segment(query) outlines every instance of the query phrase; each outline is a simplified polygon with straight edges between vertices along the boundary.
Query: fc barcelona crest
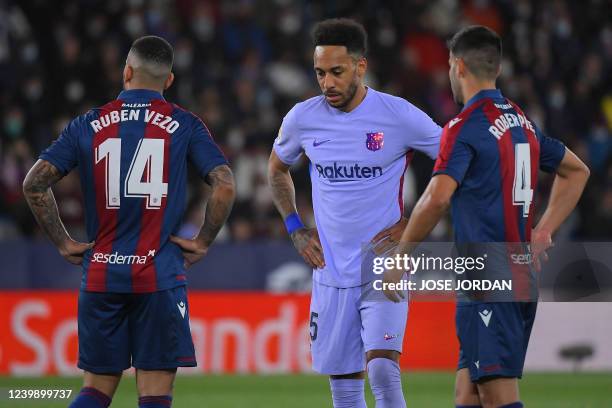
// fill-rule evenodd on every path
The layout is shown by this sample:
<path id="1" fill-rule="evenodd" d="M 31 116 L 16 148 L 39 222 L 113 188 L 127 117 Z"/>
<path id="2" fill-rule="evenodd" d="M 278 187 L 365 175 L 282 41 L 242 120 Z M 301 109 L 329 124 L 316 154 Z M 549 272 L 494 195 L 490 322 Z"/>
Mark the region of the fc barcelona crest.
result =
<path id="1" fill-rule="evenodd" d="M 366 146 L 368 150 L 372 151 L 376 151 L 380 150 L 383 146 L 384 142 L 384 133 L 382 132 L 374 132 L 372 133 L 366 133 Z"/>

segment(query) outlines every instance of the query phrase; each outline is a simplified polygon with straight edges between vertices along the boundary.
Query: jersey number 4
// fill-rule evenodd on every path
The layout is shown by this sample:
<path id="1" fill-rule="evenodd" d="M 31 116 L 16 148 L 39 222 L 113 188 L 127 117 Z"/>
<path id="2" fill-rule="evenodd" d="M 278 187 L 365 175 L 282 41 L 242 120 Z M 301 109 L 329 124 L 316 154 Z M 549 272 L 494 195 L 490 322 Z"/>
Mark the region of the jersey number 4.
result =
<path id="1" fill-rule="evenodd" d="M 161 209 L 162 198 L 168 195 L 168 183 L 163 183 L 164 155 L 164 139 L 141 139 L 132 158 L 123 187 L 125 197 L 141 197 L 146 198 L 146 209 Z M 106 203 L 106 209 L 115 209 L 120 208 L 121 198 L 121 138 L 108 138 L 95 149 L 95 162 L 97 166 L 103 160 L 106 166 L 105 179 Z"/>
<path id="2" fill-rule="evenodd" d="M 533 190 L 531 187 L 531 165 L 530 148 L 528 143 L 519 143 L 515 145 L 515 170 L 513 186 L 513 205 L 523 205 L 523 217 L 528 217 L 531 203 L 533 199 Z"/>

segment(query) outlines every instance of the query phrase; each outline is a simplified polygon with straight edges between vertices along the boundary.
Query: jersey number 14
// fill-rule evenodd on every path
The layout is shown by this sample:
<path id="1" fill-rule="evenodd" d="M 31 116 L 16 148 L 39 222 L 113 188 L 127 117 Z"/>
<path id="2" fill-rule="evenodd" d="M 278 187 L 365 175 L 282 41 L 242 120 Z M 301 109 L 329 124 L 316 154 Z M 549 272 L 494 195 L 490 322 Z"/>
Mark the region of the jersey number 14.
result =
<path id="1" fill-rule="evenodd" d="M 517 206 L 522 205 L 523 209 L 523 217 L 528 217 L 531 203 L 533 200 L 533 190 L 531 187 L 531 167 L 530 148 L 528 143 L 519 143 L 515 145 L 515 170 L 513 186 L 513 205 Z"/>
<path id="2" fill-rule="evenodd" d="M 140 140 L 133 157 L 123 186 L 125 197 L 142 197 L 146 199 L 146 209 L 161 209 L 162 198 L 168 195 L 168 183 L 163 183 L 164 155 L 164 139 L 148 139 Z M 96 165 L 104 160 L 106 166 L 105 179 L 106 209 L 120 209 L 121 197 L 121 138 L 108 138 L 95 149 L 95 161 Z"/>

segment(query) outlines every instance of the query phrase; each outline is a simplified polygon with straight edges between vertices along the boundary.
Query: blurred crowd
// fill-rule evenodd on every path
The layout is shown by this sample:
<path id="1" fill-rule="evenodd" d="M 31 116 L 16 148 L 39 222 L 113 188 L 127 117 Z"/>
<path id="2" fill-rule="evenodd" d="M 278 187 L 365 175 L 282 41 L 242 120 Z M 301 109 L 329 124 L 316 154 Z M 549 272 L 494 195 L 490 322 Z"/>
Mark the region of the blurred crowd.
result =
<path id="1" fill-rule="evenodd" d="M 175 47 L 175 84 L 165 93 L 166 98 L 200 115 L 231 162 L 237 181 L 237 203 L 222 239 L 237 241 L 286 237 L 283 224 L 275 210 L 265 181 L 268 155 L 284 114 L 298 101 L 320 94 L 312 68 L 311 26 L 319 20 L 338 16 L 353 17 L 364 24 L 369 34 L 367 85 L 408 99 L 442 125 L 457 113 L 448 82 L 448 53 L 445 42 L 457 29 L 469 24 L 485 24 L 498 32 L 504 40 L 503 71 L 498 85 L 506 96 L 518 103 L 540 127 L 572 148 L 591 167 L 592 175 L 585 197 L 562 233 L 570 238 L 603 240 L 612 234 L 612 8 L 607 0 L 570 1 L 566 0 L 475 0 L 361 1 L 231 0 L 227 1 L 169 0 L 126 0 L 22 1 L 0 0 L 0 240 L 40 234 L 21 193 L 22 180 L 40 152 L 53 140 L 72 117 L 116 98 L 121 89 L 122 69 L 131 42 L 141 35 L 154 34 L 168 39 Z M 74 170 L 54 190 L 63 220 L 71 233 L 83 238 L 83 212 L 78 175 Z M 433 162 L 417 155 L 405 180 L 407 213 L 427 183 Z M 197 229 L 203 217 L 202 200 L 207 191 L 194 175 L 182 234 L 188 235 Z M 294 171 L 299 211 L 307 221 L 312 222 L 307 164 L 302 163 Z M 551 178 L 545 178 L 538 198 L 540 209 L 544 205 Z M 440 240 L 451 233 L 447 222 L 435 231 Z"/>

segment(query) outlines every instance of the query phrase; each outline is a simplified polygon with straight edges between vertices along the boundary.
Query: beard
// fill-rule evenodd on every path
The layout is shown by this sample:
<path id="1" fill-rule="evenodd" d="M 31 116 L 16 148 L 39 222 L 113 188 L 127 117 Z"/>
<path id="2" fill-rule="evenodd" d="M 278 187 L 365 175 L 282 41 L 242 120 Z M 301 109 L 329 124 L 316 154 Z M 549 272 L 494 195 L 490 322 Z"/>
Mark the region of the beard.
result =
<path id="1" fill-rule="evenodd" d="M 329 104 L 335 108 L 340 109 L 341 109 L 345 108 L 353 99 L 354 98 L 358 88 L 358 81 L 353 81 L 349 86 L 346 92 L 342 95 L 345 97 L 341 99 L 336 105 Z"/>

